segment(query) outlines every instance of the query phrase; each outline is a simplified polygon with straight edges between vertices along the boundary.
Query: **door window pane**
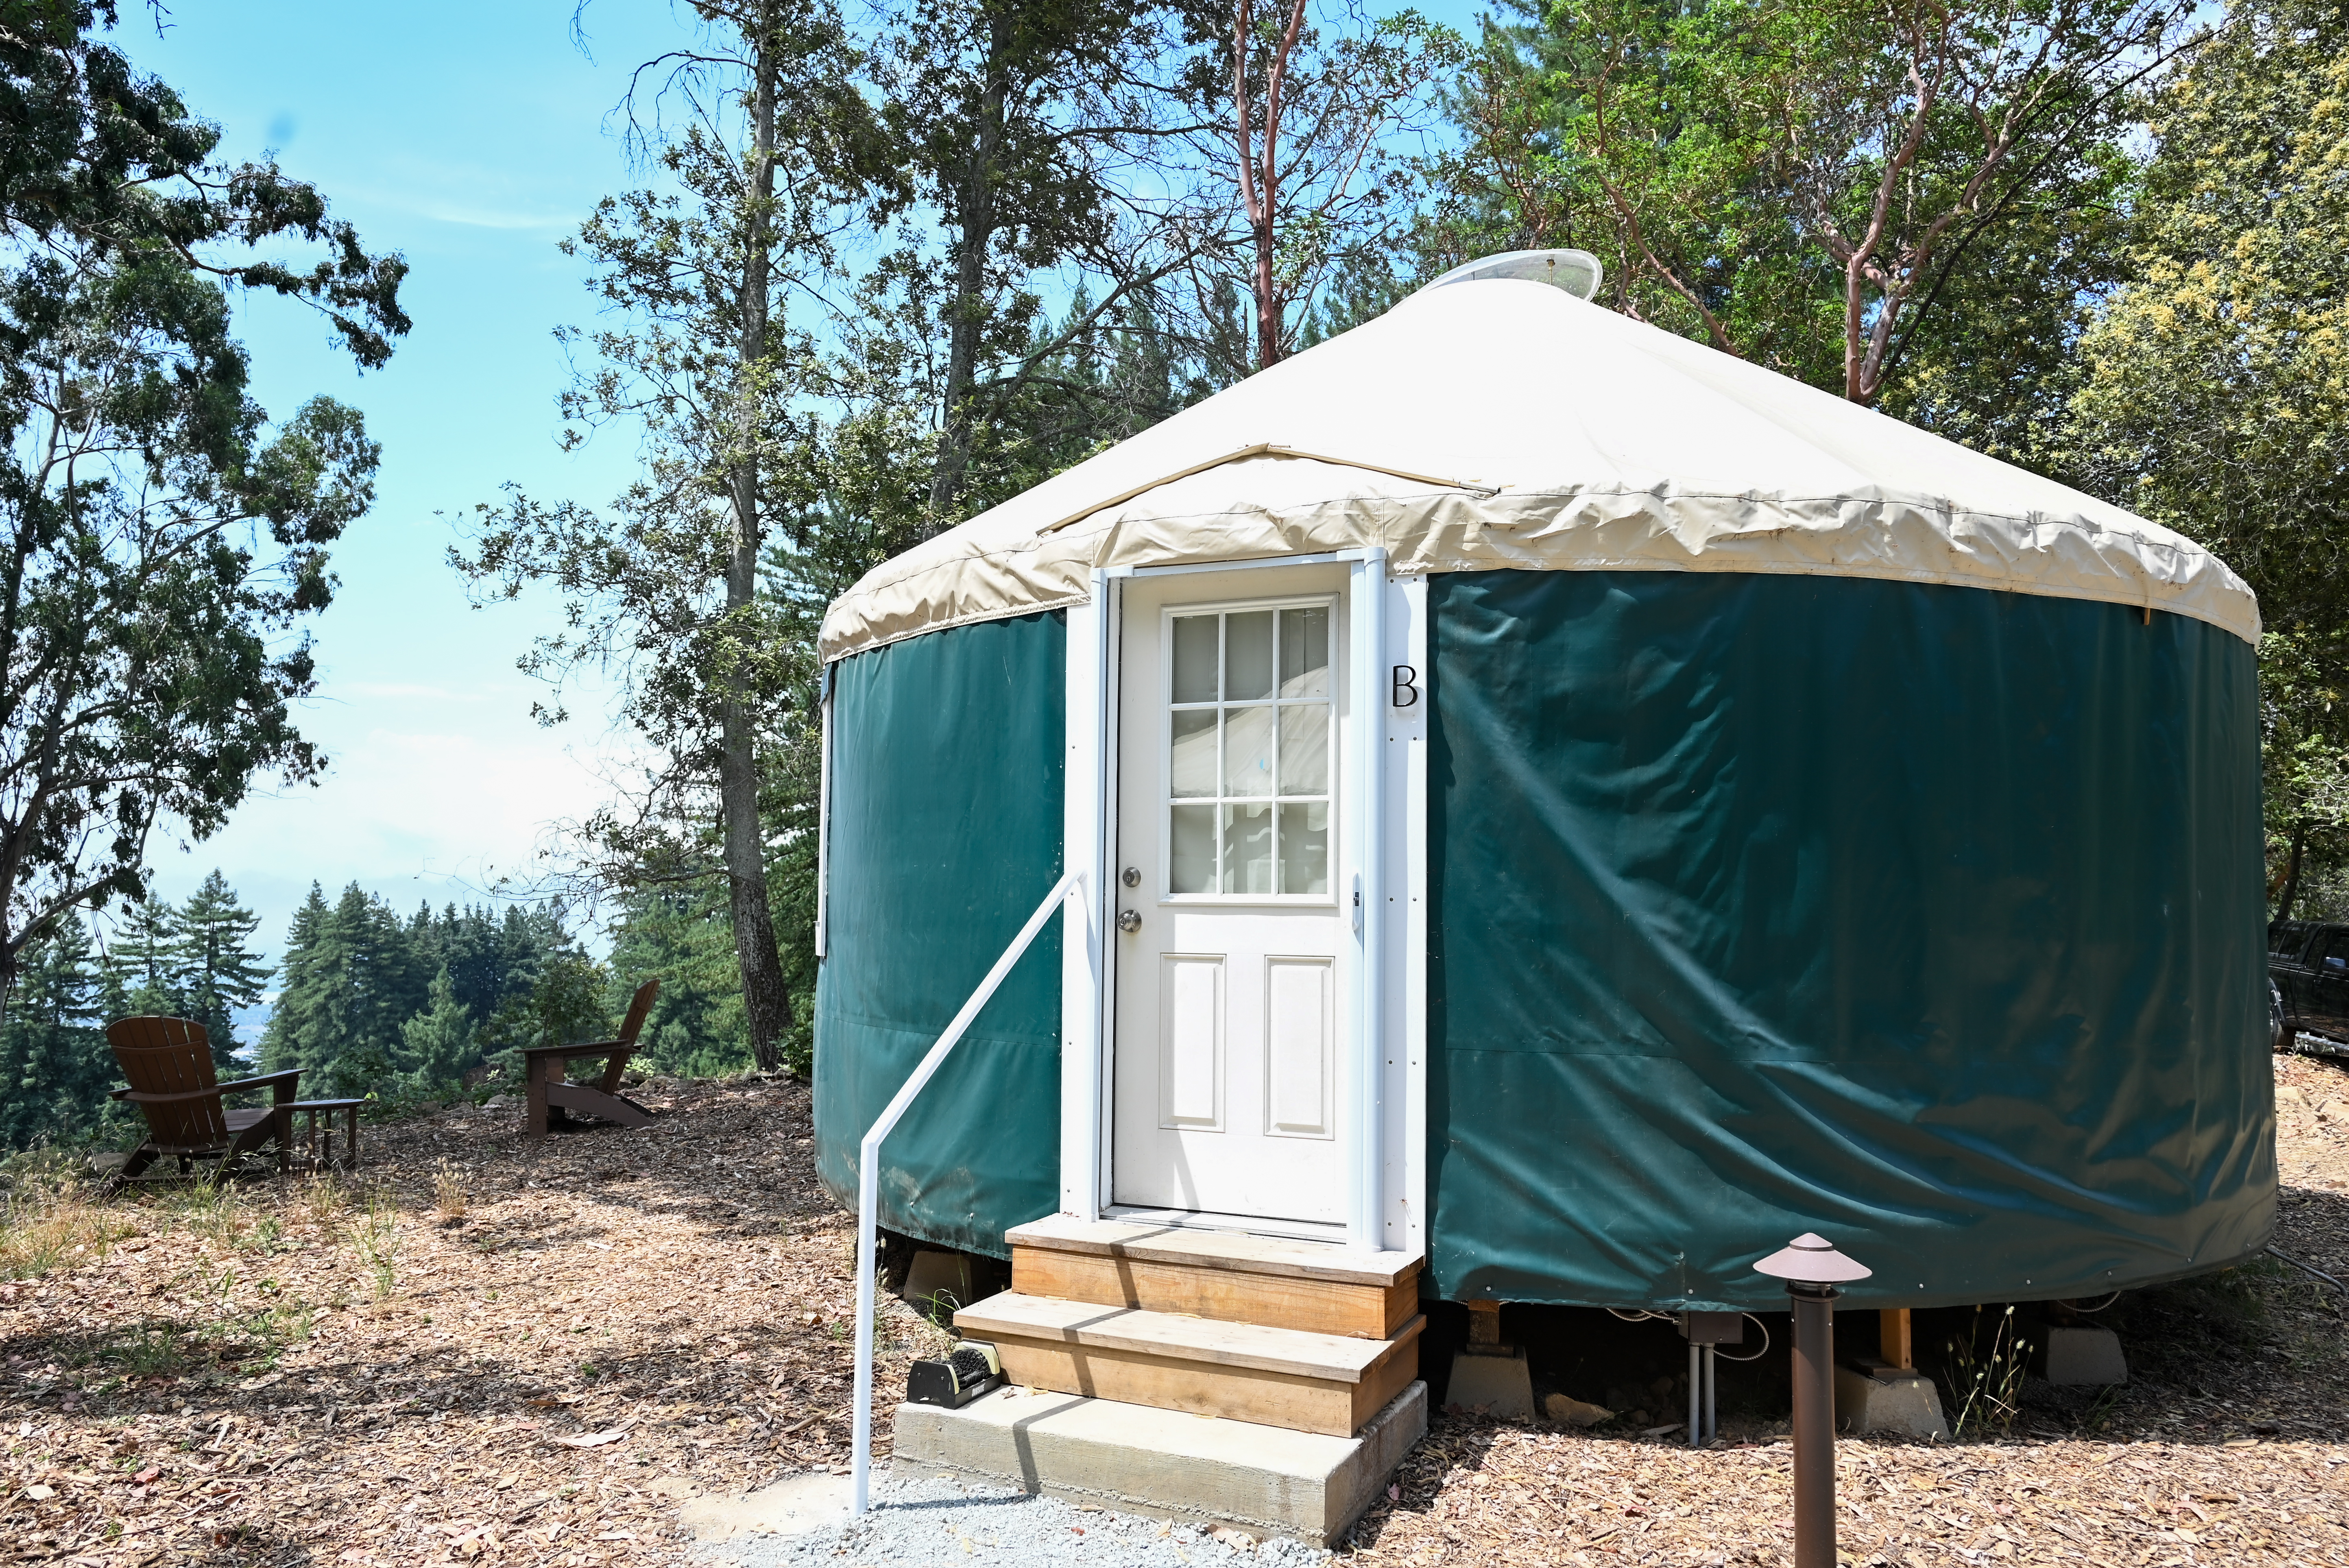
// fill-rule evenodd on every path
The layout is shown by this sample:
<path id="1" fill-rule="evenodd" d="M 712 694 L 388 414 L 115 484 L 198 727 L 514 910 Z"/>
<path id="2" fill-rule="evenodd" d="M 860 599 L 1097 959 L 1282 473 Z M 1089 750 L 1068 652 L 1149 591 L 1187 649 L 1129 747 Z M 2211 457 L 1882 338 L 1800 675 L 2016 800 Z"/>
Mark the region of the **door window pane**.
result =
<path id="1" fill-rule="evenodd" d="M 1284 803 L 1278 807 L 1279 892 L 1286 894 L 1326 894 L 1330 892 L 1329 872 L 1328 805 L 1322 802 L 1298 804 Z"/>
<path id="2" fill-rule="evenodd" d="M 1324 795 L 1328 786 L 1328 741 L 1330 713 L 1329 705 L 1318 703 L 1280 707 L 1279 767 L 1279 795 Z"/>
<path id="3" fill-rule="evenodd" d="M 1224 794 L 1240 797 L 1266 797 L 1274 794 L 1273 764 L 1274 708 L 1267 706 L 1226 710 Z"/>
<path id="4" fill-rule="evenodd" d="M 1175 893 L 1206 893 L 1216 891 L 1215 855 L 1216 806 L 1185 804 L 1171 807 L 1170 841 L 1170 890 Z"/>
<path id="5" fill-rule="evenodd" d="M 1225 863 L 1222 891 L 1227 893 L 1259 895 L 1274 893 L 1272 841 L 1273 809 L 1268 804 L 1225 806 Z"/>
<path id="6" fill-rule="evenodd" d="M 1279 634 L 1280 695 L 1285 697 L 1326 697 L 1329 694 L 1329 608 L 1322 606 L 1281 610 Z"/>
<path id="7" fill-rule="evenodd" d="M 1168 759 L 1164 799 L 1168 815 L 1168 891 L 1176 895 L 1219 894 L 1236 898 L 1330 897 L 1335 876 L 1330 841 L 1335 780 L 1331 735 L 1336 691 L 1331 606 L 1324 603 L 1170 615 L 1166 684 Z"/>
<path id="8" fill-rule="evenodd" d="M 1177 703 L 1213 702 L 1217 696 L 1219 616 L 1210 614 L 1175 617 L 1173 627 L 1172 700 Z"/>
<path id="9" fill-rule="evenodd" d="M 1216 713 L 1213 708 L 1198 710 L 1176 710 L 1170 715 L 1172 734 L 1171 746 L 1170 792 L 1176 797 L 1214 797 L 1216 793 Z"/>
<path id="10" fill-rule="evenodd" d="M 1232 614 L 1226 616 L 1225 701 L 1261 700 L 1274 696 L 1274 614 L 1269 611 Z"/>

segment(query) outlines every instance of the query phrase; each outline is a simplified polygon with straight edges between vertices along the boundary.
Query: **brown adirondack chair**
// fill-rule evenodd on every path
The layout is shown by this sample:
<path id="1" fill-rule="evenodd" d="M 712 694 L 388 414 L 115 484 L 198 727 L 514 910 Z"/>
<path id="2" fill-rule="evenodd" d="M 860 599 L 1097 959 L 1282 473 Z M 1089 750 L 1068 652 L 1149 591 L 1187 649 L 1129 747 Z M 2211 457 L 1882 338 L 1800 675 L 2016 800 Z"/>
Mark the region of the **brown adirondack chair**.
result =
<path id="1" fill-rule="evenodd" d="M 286 1168 L 298 1068 L 222 1084 L 218 1081 L 205 1028 L 194 1021 L 165 1016 L 134 1016 L 114 1020 L 106 1032 L 129 1087 L 112 1090 L 111 1099 L 139 1105 L 147 1119 L 149 1136 L 127 1160 L 118 1178 L 128 1181 L 164 1156 L 175 1156 L 183 1174 L 199 1157 L 219 1161 L 210 1179 L 217 1185 L 242 1155 L 275 1142 L 280 1171 Z M 231 1109 L 223 1105 L 226 1095 L 265 1088 L 272 1091 L 272 1105 L 264 1109 Z"/>
<path id="2" fill-rule="evenodd" d="M 659 987 L 658 977 L 647 981 L 635 994 L 618 1037 L 607 1041 L 523 1047 L 527 1094 L 526 1136 L 535 1139 L 546 1136 L 551 1120 L 566 1119 L 566 1110 L 574 1110 L 629 1128 L 649 1126 L 652 1119 L 645 1109 L 619 1094 L 621 1079 Z M 566 1081 L 566 1063 L 574 1057 L 605 1057 L 605 1068 L 599 1086 Z"/>

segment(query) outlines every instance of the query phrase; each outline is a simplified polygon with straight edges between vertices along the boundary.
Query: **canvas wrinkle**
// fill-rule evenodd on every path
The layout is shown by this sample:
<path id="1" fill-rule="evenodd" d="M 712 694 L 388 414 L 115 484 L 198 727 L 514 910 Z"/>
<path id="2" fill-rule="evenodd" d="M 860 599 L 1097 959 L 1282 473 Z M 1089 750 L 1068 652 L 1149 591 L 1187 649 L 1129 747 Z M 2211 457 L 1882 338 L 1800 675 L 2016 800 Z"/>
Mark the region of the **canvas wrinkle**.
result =
<path id="1" fill-rule="evenodd" d="M 1783 1300 L 1745 1268 L 1761 1242 L 1816 1229 L 1879 1271 L 1855 1304 L 1930 1305 L 2155 1283 L 2248 1254 L 2274 1225 L 2271 1113 L 2250 997 L 2261 977 L 2252 652 L 2218 628 L 2044 598 L 1899 584 L 1498 573 L 1443 579 L 1430 592 L 1429 1235 L 1431 1290 L 1682 1311 Z M 1656 1044 L 1625 1050 L 1622 1024 L 1645 1019 Z M 2189 895 L 2210 912 L 2192 923 L 2164 912 Z M 1791 833 L 1792 855 L 1753 846 Z"/>

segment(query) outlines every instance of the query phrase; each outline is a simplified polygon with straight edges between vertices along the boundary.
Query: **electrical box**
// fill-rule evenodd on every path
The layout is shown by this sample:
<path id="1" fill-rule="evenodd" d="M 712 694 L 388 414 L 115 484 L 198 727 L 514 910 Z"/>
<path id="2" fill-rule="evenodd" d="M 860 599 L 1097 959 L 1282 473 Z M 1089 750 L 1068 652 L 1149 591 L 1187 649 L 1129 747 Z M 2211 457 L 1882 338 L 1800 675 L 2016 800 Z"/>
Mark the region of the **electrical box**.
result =
<path id="1" fill-rule="evenodd" d="M 1744 1314 L 1737 1312 L 1692 1312 L 1680 1315 L 1680 1328 L 1684 1338 L 1692 1345 L 1742 1344 Z"/>

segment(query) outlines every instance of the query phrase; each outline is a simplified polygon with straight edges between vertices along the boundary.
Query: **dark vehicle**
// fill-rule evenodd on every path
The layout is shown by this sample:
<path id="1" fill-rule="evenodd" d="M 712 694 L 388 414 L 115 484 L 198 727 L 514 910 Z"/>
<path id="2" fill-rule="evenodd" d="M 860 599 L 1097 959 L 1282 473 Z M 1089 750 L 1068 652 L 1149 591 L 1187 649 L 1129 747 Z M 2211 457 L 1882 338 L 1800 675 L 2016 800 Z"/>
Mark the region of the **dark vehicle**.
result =
<path id="1" fill-rule="evenodd" d="M 2349 1054 L 2349 924 L 2281 920 L 2271 924 L 2269 934 L 2271 1026 L 2275 1048 L 2291 1048 L 2294 1043 L 2327 1054 Z"/>

